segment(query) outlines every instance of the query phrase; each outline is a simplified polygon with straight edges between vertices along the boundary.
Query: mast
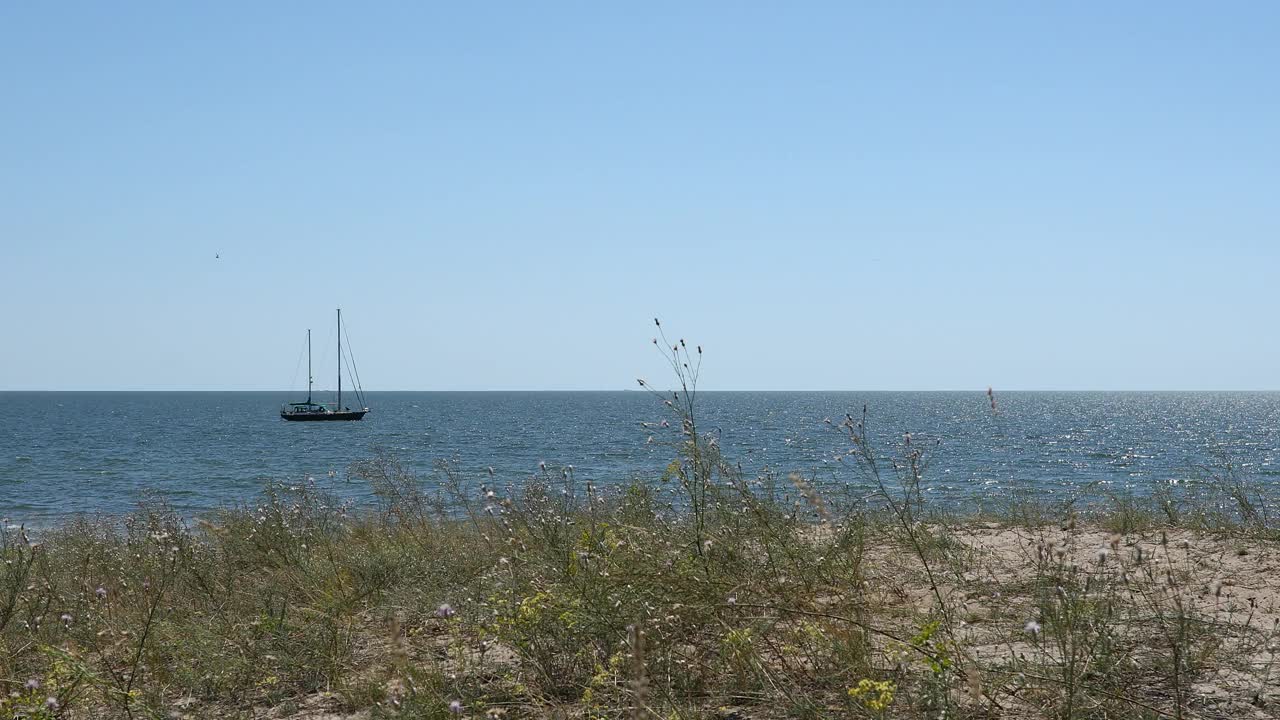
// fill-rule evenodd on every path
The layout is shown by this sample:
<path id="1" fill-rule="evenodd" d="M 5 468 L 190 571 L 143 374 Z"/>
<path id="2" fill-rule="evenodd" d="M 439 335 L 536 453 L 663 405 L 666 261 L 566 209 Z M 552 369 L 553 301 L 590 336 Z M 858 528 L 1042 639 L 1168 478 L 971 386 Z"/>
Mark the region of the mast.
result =
<path id="1" fill-rule="evenodd" d="M 337 311 L 337 348 L 338 352 L 337 367 L 337 410 L 341 412 L 341 394 L 342 390 L 341 377 L 342 356 L 341 345 L 341 311 L 339 307 Z"/>
<path id="2" fill-rule="evenodd" d="M 312 400 L 312 386 L 313 380 L 311 358 L 311 331 L 309 328 L 307 332 L 308 364 L 308 389 L 307 404 L 311 406 Z"/>

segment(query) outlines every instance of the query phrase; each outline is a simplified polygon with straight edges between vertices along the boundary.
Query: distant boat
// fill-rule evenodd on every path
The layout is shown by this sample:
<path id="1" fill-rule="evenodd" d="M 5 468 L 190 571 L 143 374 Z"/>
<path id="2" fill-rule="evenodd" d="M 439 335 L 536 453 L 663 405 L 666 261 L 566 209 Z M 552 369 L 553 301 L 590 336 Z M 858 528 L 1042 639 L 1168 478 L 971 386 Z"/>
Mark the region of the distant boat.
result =
<path id="1" fill-rule="evenodd" d="M 313 379 L 311 369 L 311 332 L 308 328 L 307 340 L 308 356 L 308 394 L 305 402 L 291 403 L 281 407 L 280 418 L 289 421 L 336 421 L 361 420 L 369 411 L 368 406 L 355 410 L 342 405 L 342 334 L 341 309 L 337 310 L 337 339 L 338 356 L 337 379 L 337 401 L 331 405 L 313 402 L 312 393 Z M 362 399 L 362 395 L 357 384 L 357 397 Z"/>

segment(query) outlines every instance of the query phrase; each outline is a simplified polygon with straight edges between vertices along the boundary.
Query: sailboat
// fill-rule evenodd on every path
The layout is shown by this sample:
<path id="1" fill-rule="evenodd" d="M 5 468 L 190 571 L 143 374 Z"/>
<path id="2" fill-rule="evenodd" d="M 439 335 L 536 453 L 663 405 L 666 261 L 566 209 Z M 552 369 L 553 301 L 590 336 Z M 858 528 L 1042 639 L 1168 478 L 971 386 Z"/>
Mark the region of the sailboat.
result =
<path id="1" fill-rule="evenodd" d="M 312 396 L 313 377 L 311 370 L 311 330 L 307 332 L 308 376 L 308 394 L 305 402 L 290 403 L 281 407 L 280 416 L 285 421 L 331 421 L 360 420 L 369 412 L 369 408 L 363 405 L 363 394 L 359 388 L 357 373 L 356 395 L 362 407 L 354 410 L 342 404 L 342 332 L 341 309 L 337 310 L 337 341 L 338 355 L 337 372 L 337 400 L 332 405 L 314 402 Z"/>

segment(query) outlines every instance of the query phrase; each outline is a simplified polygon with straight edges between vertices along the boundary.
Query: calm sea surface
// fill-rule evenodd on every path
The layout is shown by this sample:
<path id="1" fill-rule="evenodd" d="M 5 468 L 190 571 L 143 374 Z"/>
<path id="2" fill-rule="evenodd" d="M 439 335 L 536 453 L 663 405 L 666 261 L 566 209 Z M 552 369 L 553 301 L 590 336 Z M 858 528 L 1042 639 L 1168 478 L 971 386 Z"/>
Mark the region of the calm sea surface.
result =
<path id="1" fill-rule="evenodd" d="M 539 463 L 574 466 L 578 477 L 607 483 L 657 475 L 673 455 L 669 430 L 641 426 L 667 418 L 659 401 L 645 392 L 448 393 L 368 392 L 372 412 L 364 421 L 347 423 L 288 423 L 278 419 L 279 393 L 34 393 L 0 392 L 0 517 L 37 524 L 78 511 L 125 512 L 149 492 L 190 513 L 251 499 L 270 481 L 298 482 L 308 477 L 357 503 L 369 498 L 366 486 L 346 479 L 348 464 L 386 451 L 429 480 L 437 460 L 453 460 L 462 470 L 481 473 L 491 466 L 503 481 L 520 482 L 535 473 Z M 701 428 L 718 434 L 722 447 L 748 471 L 812 472 L 823 483 L 861 483 L 858 474 L 832 458 L 848 446 L 822 421 L 869 408 L 870 426 L 890 451 L 908 430 L 917 441 L 938 442 L 929 476 L 932 495 L 960 501 L 1029 489 L 1057 494 L 1098 482 L 1142 491 L 1155 483 L 1194 476 L 1196 466 L 1229 457 L 1261 480 L 1280 484 L 1280 393 L 998 393 L 999 413 L 992 414 L 983 393 L 708 392 L 700 394 Z"/>

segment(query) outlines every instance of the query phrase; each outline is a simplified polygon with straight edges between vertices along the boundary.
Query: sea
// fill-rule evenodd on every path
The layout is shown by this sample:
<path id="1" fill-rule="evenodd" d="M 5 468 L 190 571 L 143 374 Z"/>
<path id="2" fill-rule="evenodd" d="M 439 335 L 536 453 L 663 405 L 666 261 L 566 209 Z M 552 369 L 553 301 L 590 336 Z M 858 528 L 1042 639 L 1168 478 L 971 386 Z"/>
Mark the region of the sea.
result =
<path id="1" fill-rule="evenodd" d="M 658 477 L 675 456 L 678 423 L 660 397 L 644 392 L 368 392 L 369 415 L 360 422 L 302 423 L 281 421 L 277 412 L 288 396 L 269 392 L 0 392 L 0 518 L 39 527 L 79 513 L 123 514 L 145 501 L 161 500 L 188 516 L 253 502 L 272 483 L 316 485 L 356 507 L 375 501 L 367 484 L 349 472 L 352 464 L 378 457 L 394 458 L 429 486 L 442 480 L 441 462 L 477 483 L 515 486 L 572 467 L 576 480 L 605 486 Z M 868 478 L 843 456 L 851 447 L 837 427 L 845 415 L 865 416 L 874 447 L 887 458 L 900 452 L 909 432 L 913 447 L 928 449 L 925 489 L 929 497 L 952 503 L 982 502 L 1029 493 L 1042 497 L 1069 497 L 1082 493 L 1147 493 L 1160 484 L 1197 479 L 1231 464 L 1240 474 L 1267 484 L 1280 484 L 1280 392 L 997 392 L 993 409 L 986 392 L 699 392 L 695 406 L 698 429 L 749 476 L 801 474 L 811 482 L 848 493 L 870 488 Z"/>

